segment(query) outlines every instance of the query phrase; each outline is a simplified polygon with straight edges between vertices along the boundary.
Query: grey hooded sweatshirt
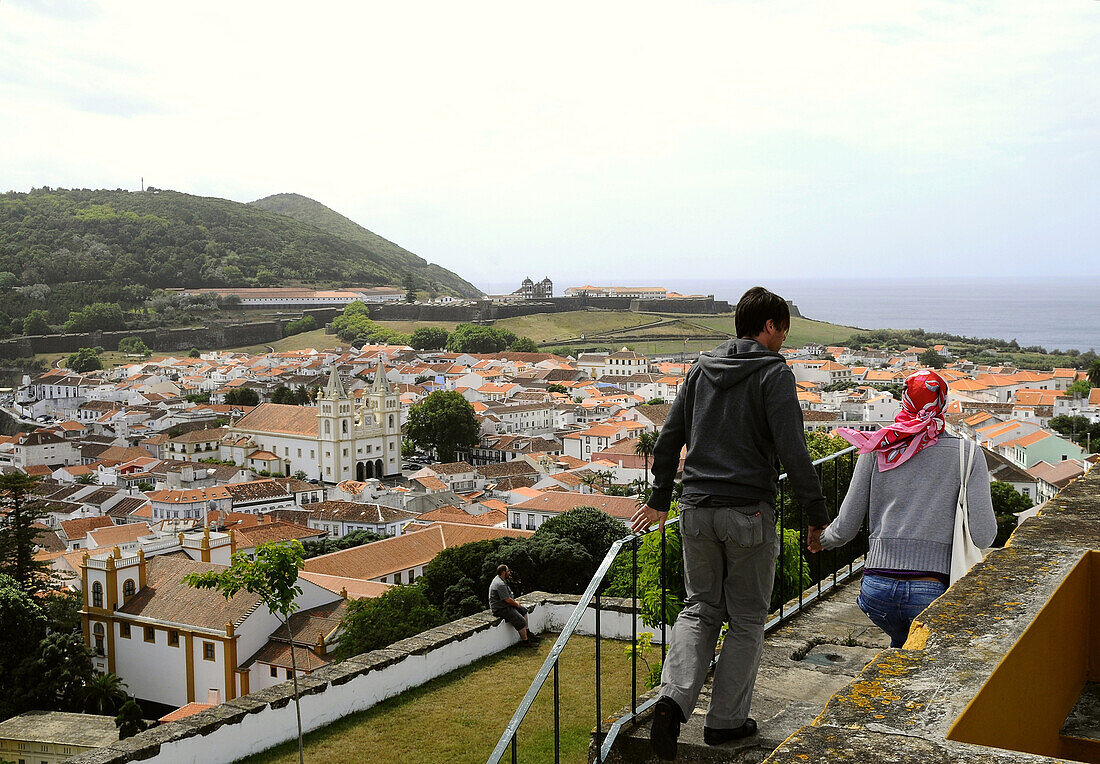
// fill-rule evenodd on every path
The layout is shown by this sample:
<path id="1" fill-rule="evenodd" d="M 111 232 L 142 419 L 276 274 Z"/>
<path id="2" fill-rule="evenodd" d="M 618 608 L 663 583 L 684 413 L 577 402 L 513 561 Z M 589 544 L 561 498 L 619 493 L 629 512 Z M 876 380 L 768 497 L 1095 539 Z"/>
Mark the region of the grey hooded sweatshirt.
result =
<path id="1" fill-rule="evenodd" d="M 668 510 L 682 446 L 687 446 L 683 472 L 684 497 L 707 496 L 728 500 L 731 505 L 745 505 L 762 501 L 775 503 L 780 460 L 786 469 L 796 497 L 807 511 L 810 526 L 827 525 L 829 518 L 820 484 L 806 446 L 802 415 L 797 399 L 794 376 L 781 355 L 750 339 L 734 339 L 701 356 L 698 362 L 690 369 L 652 452 L 653 491 L 648 506 L 661 511 Z"/>

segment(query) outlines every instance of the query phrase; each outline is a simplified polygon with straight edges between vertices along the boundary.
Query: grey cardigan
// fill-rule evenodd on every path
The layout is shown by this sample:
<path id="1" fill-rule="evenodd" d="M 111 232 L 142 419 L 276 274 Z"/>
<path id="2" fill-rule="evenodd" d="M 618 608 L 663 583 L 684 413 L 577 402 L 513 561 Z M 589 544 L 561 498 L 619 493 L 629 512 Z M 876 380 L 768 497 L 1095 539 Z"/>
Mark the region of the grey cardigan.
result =
<path id="1" fill-rule="evenodd" d="M 878 471 L 876 454 L 864 454 L 858 458 L 850 486 L 837 518 L 822 534 L 821 543 L 826 550 L 841 546 L 855 537 L 866 518 L 870 527 L 869 548 L 866 560 L 866 568 L 949 573 L 956 504 L 961 486 L 958 455 L 960 447 L 969 448 L 969 443 L 942 433 L 936 442 L 894 469 L 883 472 Z M 991 499 L 989 474 L 983 451 L 978 447 L 968 481 L 969 522 L 972 539 L 978 547 L 987 548 L 996 539 L 997 525 Z"/>

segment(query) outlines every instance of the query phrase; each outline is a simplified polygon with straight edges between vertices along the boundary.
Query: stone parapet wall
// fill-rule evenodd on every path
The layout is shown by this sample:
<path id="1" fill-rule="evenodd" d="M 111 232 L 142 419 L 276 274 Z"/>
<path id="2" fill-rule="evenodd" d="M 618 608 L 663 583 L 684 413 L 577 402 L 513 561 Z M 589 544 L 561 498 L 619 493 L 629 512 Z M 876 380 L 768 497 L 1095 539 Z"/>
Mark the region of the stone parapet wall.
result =
<path id="1" fill-rule="evenodd" d="M 84 347 L 102 347 L 106 350 L 117 350 L 119 341 L 128 337 L 138 337 L 149 347 L 157 352 L 189 351 L 192 347 L 203 349 L 232 347 L 273 342 L 283 338 L 286 320 L 226 324 L 214 322 L 202 327 L 167 328 L 163 327 L 109 332 L 100 331 L 81 333 L 26 336 L 0 341 L 0 358 L 24 358 L 43 353 L 70 353 Z"/>
<path id="2" fill-rule="evenodd" d="M 883 650 L 852 683 L 833 696 L 817 719 L 791 736 L 765 760 L 772 764 L 885 761 L 897 764 L 941 762 L 1055 762 L 1066 754 L 1058 734 L 1070 703 L 1096 661 L 1095 622 L 1089 584 L 1099 579 L 1093 550 L 1100 550 L 1100 470 L 1094 469 L 1074 482 L 1018 528 L 1005 548 L 995 550 L 930 606 L 914 623 L 904 648 Z M 1061 692 L 1060 704 L 1049 699 Z"/>

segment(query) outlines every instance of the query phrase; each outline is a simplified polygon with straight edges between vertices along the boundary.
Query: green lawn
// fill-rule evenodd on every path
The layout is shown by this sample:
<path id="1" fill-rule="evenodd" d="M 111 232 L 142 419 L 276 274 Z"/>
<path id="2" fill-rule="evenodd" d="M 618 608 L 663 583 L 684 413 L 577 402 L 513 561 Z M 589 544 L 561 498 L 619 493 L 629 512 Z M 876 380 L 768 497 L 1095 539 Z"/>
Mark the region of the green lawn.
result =
<path id="1" fill-rule="evenodd" d="M 627 312 L 581 311 L 569 312 L 538 314 L 502 319 L 495 322 L 494 326 L 506 328 L 521 336 L 527 336 L 539 343 L 550 342 L 577 337 L 583 334 L 597 334 L 601 332 L 655 322 L 660 317 Z"/>
<path id="2" fill-rule="evenodd" d="M 513 648 L 446 675 L 305 736 L 305 760 L 330 764 L 373 762 L 424 764 L 434 762 L 466 762 L 482 764 L 488 757 L 553 644 L 554 634 L 547 634 L 538 649 Z M 561 761 L 585 763 L 591 732 L 596 725 L 594 689 L 595 641 L 592 637 L 572 637 L 560 660 Z M 552 673 L 518 732 L 519 761 L 553 761 L 553 678 Z M 630 703 L 630 663 L 622 642 L 601 641 L 603 716 L 607 716 Z M 297 764 L 297 743 L 292 741 L 243 760 L 243 764 Z M 638 661 L 639 684 L 647 672 L 644 662 Z"/>

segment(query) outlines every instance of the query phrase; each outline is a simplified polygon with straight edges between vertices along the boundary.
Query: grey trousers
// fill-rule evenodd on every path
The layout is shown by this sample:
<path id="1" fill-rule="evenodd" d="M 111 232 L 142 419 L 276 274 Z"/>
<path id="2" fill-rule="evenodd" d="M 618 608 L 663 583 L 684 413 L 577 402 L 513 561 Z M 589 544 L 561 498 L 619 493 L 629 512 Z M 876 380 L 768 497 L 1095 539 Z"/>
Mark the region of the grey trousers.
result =
<path id="1" fill-rule="evenodd" d="M 663 667 L 660 695 L 674 700 L 689 719 L 693 712 L 712 659 L 723 622 L 730 622 L 713 678 L 713 690 L 704 725 L 718 729 L 740 727 L 748 717 L 763 644 L 763 629 L 770 603 L 779 548 L 774 509 L 767 503 L 741 507 L 691 506 L 682 501 L 680 517 L 687 601 L 672 630 L 669 649 Z"/>

